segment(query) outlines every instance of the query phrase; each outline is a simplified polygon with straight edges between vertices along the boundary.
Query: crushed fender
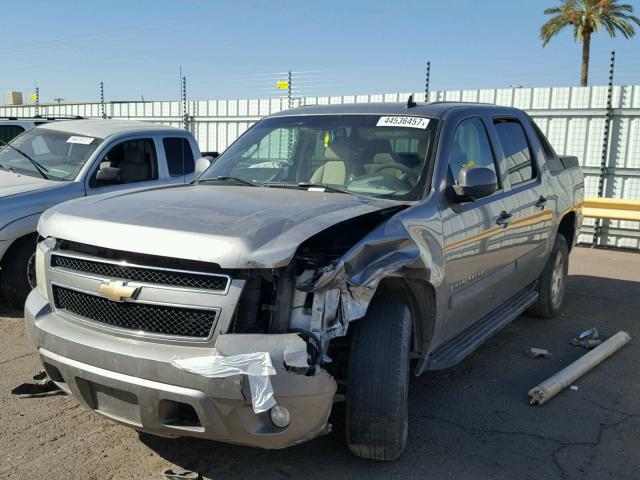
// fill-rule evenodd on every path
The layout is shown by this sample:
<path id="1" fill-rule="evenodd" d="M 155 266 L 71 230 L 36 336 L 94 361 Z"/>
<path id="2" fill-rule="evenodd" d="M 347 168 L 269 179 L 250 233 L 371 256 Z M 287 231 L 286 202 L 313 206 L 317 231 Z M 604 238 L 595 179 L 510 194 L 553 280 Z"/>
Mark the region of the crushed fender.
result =
<path id="1" fill-rule="evenodd" d="M 269 376 L 276 375 L 276 370 L 273 365 L 270 354 L 265 351 L 227 356 L 219 355 L 181 359 L 175 358 L 170 362 L 176 367 L 186 371 L 210 378 L 223 378 L 235 375 L 247 375 L 251 393 L 253 409 L 256 414 L 267 411 L 276 405 Z"/>
<path id="2" fill-rule="evenodd" d="M 349 322 L 363 318 L 380 282 L 385 278 L 398 277 L 428 281 L 434 276 L 439 276 L 440 272 L 431 272 L 432 265 L 438 265 L 438 259 L 432 259 L 429 251 L 439 251 L 428 247 L 432 237 L 420 225 L 405 224 L 401 218 L 396 217 L 374 230 L 348 250 L 341 258 L 323 268 L 312 278 L 296 286 L 300 291 L 315 292 L 313 309 L 315 316 L 311 331 L 325 342 L 338 336 L 346 335 Z"/>

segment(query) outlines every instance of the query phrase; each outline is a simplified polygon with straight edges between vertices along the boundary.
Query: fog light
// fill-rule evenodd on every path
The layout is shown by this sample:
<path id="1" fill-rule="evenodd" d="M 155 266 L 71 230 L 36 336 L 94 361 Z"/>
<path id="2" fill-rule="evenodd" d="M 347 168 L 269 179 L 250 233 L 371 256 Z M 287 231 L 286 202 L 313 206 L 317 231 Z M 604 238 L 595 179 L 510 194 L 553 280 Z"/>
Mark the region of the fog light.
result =
<path id="1" fill-rule="evenodd" d="M 270 409 L 270 416 L 272 421 L 274 425 L 280 428 L 287 427 L 290 423 L 290 414 L 287 408 L 280 405 L 276 405 Z"/>

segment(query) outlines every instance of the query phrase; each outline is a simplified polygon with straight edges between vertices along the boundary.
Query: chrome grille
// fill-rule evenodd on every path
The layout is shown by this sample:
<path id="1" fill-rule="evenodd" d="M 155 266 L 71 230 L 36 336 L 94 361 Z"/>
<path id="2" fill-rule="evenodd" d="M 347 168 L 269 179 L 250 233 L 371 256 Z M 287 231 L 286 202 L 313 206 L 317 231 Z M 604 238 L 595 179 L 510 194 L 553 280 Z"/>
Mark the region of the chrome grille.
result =
<path id="1" fill-rule="evenodd" d="M 209 338 L 216 321 L 217 311 L 213 310 L 203 310 L 169 306 L 129 302 L 113 302 L 105 298 L 52 284 L 52 290 L 55 307 L 79 317 L 108 326 L 155 334 L 195 338 L 203 340 Z"/>
<path id="2" fill-rule="evenodd" d="M 51 257 L 51 268 L 62 268 L 84 274 L 94 275 L 111 279 L 120 279 L 138 282 L 194 289 L 202 289 L 220 292 L 226 291 L 229 284 L 229 277 L 222 275 L 210 274 L 158 268 L 154 268 L 91 260 L 79 257 L 62 255 L 53 253 Z"/>

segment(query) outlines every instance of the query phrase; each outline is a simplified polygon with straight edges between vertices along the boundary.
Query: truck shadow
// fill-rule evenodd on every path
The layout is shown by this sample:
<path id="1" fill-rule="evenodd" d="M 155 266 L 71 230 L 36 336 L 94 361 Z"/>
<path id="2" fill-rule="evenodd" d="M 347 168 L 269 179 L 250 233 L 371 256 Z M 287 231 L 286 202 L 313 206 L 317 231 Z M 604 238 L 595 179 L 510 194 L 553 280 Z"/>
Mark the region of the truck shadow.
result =
<path id="1" fill-rule="evenodd" d="M 409 406 L 409 437 L 406 451 L 398 461 L 389 463 L 368 461 L 352 456 L 345 442 L 344 421 L 344 403 L 336 404 L 331 416 L 332 433 L 295 447 L 270 451 L 189 438 L 166 439 L 140 433 L 140 440 L 169 462 L 199 473 L 205 478 L 386 478 L 390 477 L 437 478 L 562 478 L 565 472 L 578 472 L 585 459 L 595 455 L 603 428 L 616 428 L 620 420 L 615 412 L 620 411 L 640 417 L 639 408 L 633 399 L 640 397 L 640 385 L 635 374 L 639 358 L 634 342 L 582 378 L 579 391 L 564 391 L 543 407 L 528 406 L 527 390 L 587 352 L 568 343 L 580 331 L 596 326 L 604 338 L 622 330 L 628 331 L 632 337 L 640 335 L 640 283 L 585 275 L 569 276 L 564 309 L 558 318 L 547 320 L 521 316 L 456 367 L 442 372 L 428 372 L 412 381 Z M 610 467 L 610 479 L 640 467 L 640 457 L 624 455 Z M 530 359 L 523 352 L 530 347 L 548 348 L 553 355 L 547 359 Z M 611 441 L 639 443 L 640 435 L 635 430 Z M 585 445 L 577 449 L 569 449 L 556 459 L 558 446 L 571 444 Z M 523 475 L 523 466 L 532 476 Z"/>
<path id="2" fill-rule="evenodd" d="M 0 302 L 0 317 L 9 318 L 23 318 L 23 316 L 24 312 L 20 310 L 16 310 L 16 309 L 12 307 Z"/>

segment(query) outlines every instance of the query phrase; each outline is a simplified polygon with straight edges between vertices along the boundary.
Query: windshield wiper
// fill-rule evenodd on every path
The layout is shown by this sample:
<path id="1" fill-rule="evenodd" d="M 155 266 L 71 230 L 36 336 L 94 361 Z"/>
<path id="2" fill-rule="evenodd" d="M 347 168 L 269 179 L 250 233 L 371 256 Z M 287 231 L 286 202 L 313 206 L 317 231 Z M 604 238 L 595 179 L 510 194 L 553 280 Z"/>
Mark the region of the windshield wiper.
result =
<path id="1" fill-rule="evenodd" d="M 0 139 L 0 142 L 4 145 L 14 150 L 31 162 L 41 176 L 45 179 L 50 179 L 45 172 L 49 173 L 49 170 L 38 162 L 33 159 L 28 155 L 9 143 L 6 142 Z"/>
<path id="2" fill-rule="evenodd" d="M 307 182 L 301 182 L 296 185 L 302 188 L 322 188 L 326 191 L 342 193 L 353 195 L 357 195 L 357 193 L 350 191 L 345 188 L 343 188 L 333 185 L 323 183 Z"/>
<path id="3" fill-rule="evenodd" d="M 214 176 L 216 177 L 200 178 L 195 180 L 196 184 L 197 183 L 209 181 L 233 181 L 243 185 L 255 187 L 262 186 L 266 186 L 259 182 L 255 181 L 251 181 L 245 180 L 241 178 L 232 176 Z"/>

